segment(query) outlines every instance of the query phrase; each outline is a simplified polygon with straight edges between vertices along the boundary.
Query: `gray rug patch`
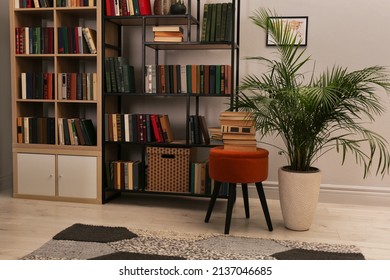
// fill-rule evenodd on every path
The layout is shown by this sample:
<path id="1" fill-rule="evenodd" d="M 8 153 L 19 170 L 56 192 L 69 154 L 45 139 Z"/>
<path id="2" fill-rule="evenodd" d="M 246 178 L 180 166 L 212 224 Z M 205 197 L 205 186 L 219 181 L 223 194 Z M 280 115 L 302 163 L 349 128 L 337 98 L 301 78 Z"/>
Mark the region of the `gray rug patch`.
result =
<path id="1" fill-rule="evenodd" d="M 233 253 L 243 255 L 257 256 L 260 255 L 270 255 L 274 254 L 288 250 L 288 248 L 273 241 L 274 240 L 253 238 L 241 237 L 221 236 L 217 236 L 208 239 L 197 241 L 197 245 L 209 250 L 224 253 Z"/>
<path id="2" fill-rule="evenodd" d="M 56 259 L 61 260 L 74 259 L 78 259 L 82 260 L 94 258 L 103 255 L 112 254 L 116 251 L 106 244 L 93 242 L 86 242 L 63 240 L 51 240 L 38 249 L 33 252 L 25 257 L 23 259 Z"/>

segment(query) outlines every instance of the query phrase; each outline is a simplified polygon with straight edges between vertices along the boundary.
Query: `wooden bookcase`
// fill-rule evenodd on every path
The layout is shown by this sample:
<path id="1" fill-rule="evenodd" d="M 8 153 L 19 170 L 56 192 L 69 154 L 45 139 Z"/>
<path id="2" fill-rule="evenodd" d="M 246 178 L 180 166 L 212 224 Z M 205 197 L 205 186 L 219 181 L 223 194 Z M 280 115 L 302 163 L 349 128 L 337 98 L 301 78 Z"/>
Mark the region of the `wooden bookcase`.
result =
<path id="1" fill-rule="evenodd" d="M 224 1 L 231 3 L 232 35 L 229 41 L 207 42 L 201 40 L 202 31 L 203 15 L 201 8 L 206 1 L 196 0 L 186 0 L 187 10 L 186 15 L 153 15 L 107 16 L 103 6 L 102 34 L 103 40 L 102 62 L 103 66 L 102 77 L 103 84 L 102 107 L 103 155 L 102 169 L 103 180 L 102 197 L 104 202 L 124 192 L 208 196 L 208 194 L 180 191 L 184 189 L 188 190 L 190 186 L 179 186 L 172 188 L 179 191 L 159 190 L 158 186 L 151 186 L 148 182 L 148 172 L 151 172 L 152 157 L 149 153 L 153 148 L 172 149 L 176 154 L 171 156 L 179 160 L 178 156 L 188 156 L 179 149 L 189 150 L 192 161 L 198 154 L 206 153 L 210 147 L 223 144 L 220 142 L 212 142 L 208 144 L 194 144 L 191 140 L 190 119 L 192 115 L 200 115 L 201 108 L 212 100 L 224 104 L 224 111 L 234 102 L 235 98 L 234 92 L 238 85 L 239 37 L 239 28 L 240 0 L 228 0 Z M 145 86 L 146 66 L 152 64 L 157 65 L 177 64 L 169 61 L 169 55 L 185 52 L 192 51 L 202 64 L 221 64 L 213 61 L 213 52 L 223 57 L 231 68 L 230 81 L 231 92 L 227 94 L 212 95 L 199 92 L 166 93 L 152 92 L 146 93 Z M 167 114 L 175 133 L 175 141 L 167 143 L 158 143 L 154 141 L 130 141 L 112 140 L 107 136 L 112 130 L 108 124 L 113 121 L 106 116 L 115 114 L 120 115 L 130 114 L 137 115 Z M 109 64 L 105 65 L 107 57 L 125 57 L 134 68 L 136 85 L 135 92 L 123 92 L 107 90 L 106 74 L 111 73 Z M 121 186 L 113 187 L 113 180 L 119 173 L 124 171 L 116 170 L 110 163 L 115 161 L 120 162 L 139 162 L 139 185 L 137 190 L 125 189 Z M 153 42 L 152 26 L 174 25 L 182 27 L 184 31 L 184 42 L 175 43 Z M 159 174 L 163 177 L 175 176 L 183 172 L 182 167 L 175 163 L 167 169 L 170 174 Z M 184 172 L 190 175 L 193 171 L 190 166 L 186 166 Z M 180 65 L 195 64 L 186 62 L 185 55 Z M 210 109 L 216 119 L 220 112 Z M 163 159 L 152 161 L 164 166 Z M 206 60 L 203 54 L 208 53 Z M 172 112 L 176 113 L 173 120 Z"/>
<path id="2" fill-rule="evenodd" d="M 53 7 L 21 8 L 19 0 L 11 0 L 10 5 L 11 63 L 13 163 L 14 177 L 14 197 L 90 203 L 102 203 L 102 165 L 101 94 L 102 90 L 101 79 L 102 66 L 101 61 L 101 25 L 102 1 L 89 1 L 92 6 L 78 7 L 59 7 L 55 5 L 60 1 L 47 1 L 53 3 Z M 80 43 L 74 43 L 72 49 L 68 41 L 68 54 L 59 49 L 65 38 L 60 36 L 60 28 L 69 27 L 69 40 L 75 37 L 74 33 L 80 35 L 81 27 L 88 27 L 97 31 L 96 44 L 98 54 L 91 54 L 85 46 L 82 35 L 78 37 Z M 69 120 L 70 125 L 83 122 L 78 129 L 71 145 L 62 141 L 62 134 L 67 131 L 61 127 L 65 124 L 64 119 Z M 77 73 L 68 76 L 76 77 L 76 87 L 73 80 L 67 94 L 74 93 L 75 87 L 80 96 L 76 98 L 63 95 L 63 85 L 60 73 Z M 93 130 L 87 133 L 83 126 L 87 122 L 93 125 Z M 87 145 L 81 143 L 81 137 L 91 137 L 91 142 Z M 85 49 L 81 54 L 81 45 Z M 79 121 L 86 119 L 90 121 Z"/>

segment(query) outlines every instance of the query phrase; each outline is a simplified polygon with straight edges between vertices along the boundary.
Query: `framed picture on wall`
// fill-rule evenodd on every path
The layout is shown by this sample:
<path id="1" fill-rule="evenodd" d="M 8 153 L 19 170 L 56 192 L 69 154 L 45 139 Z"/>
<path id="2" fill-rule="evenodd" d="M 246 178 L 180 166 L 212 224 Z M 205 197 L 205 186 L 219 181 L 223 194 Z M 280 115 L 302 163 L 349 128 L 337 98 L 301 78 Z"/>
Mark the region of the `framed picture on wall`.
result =
<path id="1" fill-rule="evenodd" d="M 299 45 L 304 46 L 308 45 L 307 44 L 308 24 L 308 16 L 287 16 L 285 17 L 271 17 L 270 20 L 273 21 L 281 21 L 283 25 L 284 26 L 288 25 L 291 29 L 296 35 L 296 41 L 295 45 L 301 44 Z M 266 45 L 269 46 L 275 46 L 275 43 L 273 39 L 269 34 L 267 31 L 266 36 Z"/>

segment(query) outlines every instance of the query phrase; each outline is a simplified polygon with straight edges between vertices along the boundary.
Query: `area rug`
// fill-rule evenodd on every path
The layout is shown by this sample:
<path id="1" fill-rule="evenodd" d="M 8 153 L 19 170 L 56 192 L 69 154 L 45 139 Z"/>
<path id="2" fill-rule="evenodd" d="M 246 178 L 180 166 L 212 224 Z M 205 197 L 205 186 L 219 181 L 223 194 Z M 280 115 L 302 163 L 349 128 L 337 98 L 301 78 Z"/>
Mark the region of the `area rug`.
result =
<path id="1" fill-rule="evenodd" d="M 22 259 L 27 260 L 85 260 L 89 259 L 96 260 L 254 260 L 258 259 L 271 260 L 365 260 L 357 246 L 302 242 L 287 240 L 266 239 L 217 234 L 191 234 L 168 231 L 153 231 L 130 229 L 123 227 L 113 227 L 79 224 L 74 224 L 57 234 L 48 242 Z"/>

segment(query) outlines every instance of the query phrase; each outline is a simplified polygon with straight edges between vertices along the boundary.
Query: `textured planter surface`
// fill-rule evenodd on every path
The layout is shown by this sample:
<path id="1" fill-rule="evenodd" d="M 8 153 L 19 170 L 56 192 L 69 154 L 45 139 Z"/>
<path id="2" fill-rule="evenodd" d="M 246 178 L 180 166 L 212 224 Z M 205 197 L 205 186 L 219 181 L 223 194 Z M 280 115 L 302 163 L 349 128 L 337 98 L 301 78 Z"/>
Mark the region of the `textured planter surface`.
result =
<path id="1" fill-rule="evenodd" d="M 321 179 L 321 173 L 319 170 L 316 172 L 294 172 L 286 171 L 281 167 L 278 172 L 279 182 L 279 191 L 280 201 L 284 222 L 286 227 L 292 230 L 302 231 L 307 230 L 310 228 L 316 210 L 319 194 Z"/>

